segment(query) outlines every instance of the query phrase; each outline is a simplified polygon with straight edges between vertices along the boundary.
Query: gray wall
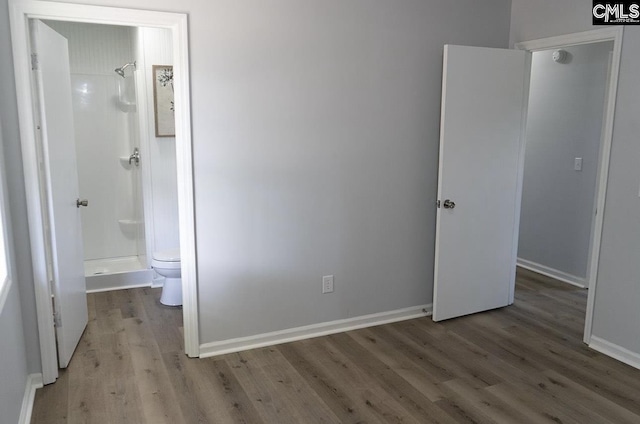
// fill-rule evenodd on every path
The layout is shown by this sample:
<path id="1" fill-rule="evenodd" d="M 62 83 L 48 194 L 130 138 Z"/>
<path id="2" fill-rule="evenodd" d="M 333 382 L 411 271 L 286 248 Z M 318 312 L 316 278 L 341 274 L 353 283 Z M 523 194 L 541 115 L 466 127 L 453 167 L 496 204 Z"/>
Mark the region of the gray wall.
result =
<path id="1" fill-rule="evenodd" d="M 35 305 L 35 299 L 28 226 L 26 219 L 27 212 L 18 124 L 18 119 L 12 54 L 7 0 L 0 0 L 0 76 L 0 120 L 2 124 L 2 133 L 5 161 L 5 171 L 8 185 L 9 207 L 11 218 L 11 225 L 14 236 L 15 277 L 18 282 L 24 328 L 28 369 L 31 374 L 41 372 L 41 364 Z"/>
<path id="2" fill-rule="evenodd" d="M 554 62 L 552 58 L 553 50 L 537 52 L 533 54 L 529 103 L 518 257 L 584 279 L 587 274 L 591 229 L 593 217 L 600 143 L 609 58 L 613 42 L 567 47 L 568 59 L 562 64 Z M 583 159 L 582 171 L 574 171 L 574 160 L 577 156 Z"/>
<path id="3" fill-rule="evenodd" d="M 215 341 L 431 303 L 442 58 L 445 43 L 507 47 L 509 1 L 492 1 L 481 5 L 473 1 L 455 1 L 309 0 L 253 2 L 215 2 L 217 8 L 191 15 L 196 206 L 202 342 Z M 335 293 L 321 295 L 321 276 L 335 274 Z M 503 19 L 494 17 L 496 9 Z"/>
<path id="4" fill-rule="evenodd" d="M 5 253 L 8 258 L 7 268 L 9 277 L 12 282 L 4 304 L 0 306 L 0 358 L 2 362 L 0 366 L 0 424 L 17 423 L 21 412 L 21 405 L 28 374 L 27 359 L 18 285 L 15 280 L 15 268 L 13 259 L 12 236 L 12 230 L 9 224 L 10 212 L 6 210 L 0 210 L 0 225 L 4 226 L 8 248 Z M 2 133 L 0 131 L 0 196 L 0 206 L 8 206 L 8 196 L 6 195 L 5 166 L 2 143 L 3 139 Z M 7 218 L 7 223 L 1 222 L 3 213 Z M 4 282 L 4 276 L 0 276 L 0 284 Z M 4 243 L 4 239 L 0 238 L 0 243 Z M 3 127 L 0 120 L 0 129 Z"/>
<path id="5" fill-rule="evenodd" d="M 5 305 L 0 312 L 0 357 L 2 361 L 0 368 L 0 424 L 18 423 L 28 374 L 41 371 L 40 363 L 32 277 L 30 269 L 30 257 L 29 246 L 23 241 L 28 239 L 27 225 L 24 219 L 26 212 L 26 204 L 24 198 L 24 187 L 21 176 L 20 155 L 15 90 L 13 82 L 13 66 L 10 43 L 7 0 L 0 0 L 0 76 L 0 122 L 0 184 L 5 177 L 8 183 L 4 187 L 10 222 L 7 234 L 11 260 L 10 266 L 13 283 L 8 294 Z M 14 233 L 19 241 L 14 243 Z"/>
<path id="6" fill-rule="evenodd" d="M 607 197 L 607 206 L 604 211 L 604 224 L 594 314 L 593 335 L 634 352 L 640 355 L 640 309 L 637 304 L 640 297 L 640 226 L 640 198 L 638 194 L 640 182 L 640 168 L 637 161 L 640 156 L 640 144 L 638 140 L 637 124 L 640 113 L 640 87 L 637 83 L 638 70 L 640 66 L 640 26 L 625 27 L 610 167 Z M 539 0 L 535 2 L 524 0 L 513 0 L 510 42 L 515 42 L 593 29 L 591 22 L 591 0 L 569 0 L 562 2 L 551 0 Z"/>
<path id="7" fill-rule="evenodd" d="M 170 0 L 104 0 L 91 3 L 113 6 L 177 11 L 189 13 L 197 238 L 201 342 L 210 342 L 427 303 L 431 303 L 442 55 L 444 43 L 499 47 L 508 47 L 510 0 L 492 0 L 479 3 L 472 0 L 328 1 L 302 0 L 182 2 L 178 5 Z M 336 292 L 321 296 L 321 275 L 335 274 Z"/>
<path id="8" fill-rule="evenodd" d="M 27 377 L 29 373 L 27 369 L 26 355 L 20 306 L 20 302 L 17 285 L 14 284 L 10 290 L 3 309 L 0 313 L 0 356 L 2 363 L 0 367 L 0 424 L 11 424 L 18 423 Z"/>

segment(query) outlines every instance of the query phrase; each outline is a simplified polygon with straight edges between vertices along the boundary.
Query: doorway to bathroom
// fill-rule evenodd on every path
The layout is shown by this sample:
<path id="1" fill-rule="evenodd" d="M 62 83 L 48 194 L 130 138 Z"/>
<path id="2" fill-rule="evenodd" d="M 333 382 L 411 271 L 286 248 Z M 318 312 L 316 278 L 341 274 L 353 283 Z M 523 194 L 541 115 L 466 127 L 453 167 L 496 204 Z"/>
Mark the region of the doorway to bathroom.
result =
<path id="1" fill-rule="evenodd" d="M 161 28 L 133 27 L 57 21 L 42 21 L 68 41 L 76 158 L 80 197 L 88 203 L 81 213 L 87 293 L 152 285 L 161 286 L 163 281 L 150 270 L 150 261 L 154 252 L 178 248 L 179 238 L 175 137 L 173 133 L 156 135 L 156 113 L 154 69 L 159 66 L 167 72 L 172 70 L 173 60 L 170 30 Z M 56 166 L 54 162 L 51 166 L 54 173 Z"/>
<path id="2" fill-rule="evenodd" d="M 75 318 L 86 323 L 85 270 L 95 277 L 121 274 L 133 277 L 138 273 L 146 273 L 144 284 L 149 285 L 149 252 L 159 246 L 148 242 L 155 234 L 146 234 L 150 203 L 146 202 L 145 178 L 153 180 L 153 173 L 142 166 L 146 158 L 151 165 L 153 157 L 151 149 L 144 147 L 146 131 L 154 121 L 148 118 L 147 85 L 152 83 L 141 78 L 145 73 L 135 71 L 154 65 L 173 66 L 172 83 L 175 113 L 175 143 L 165 143 L 165 150 L 172 150 L 175 165 L 167 167 L 175 188 L 173 229 L 177 232 L 173 242 L 179 245 L 181 252 L 184 336 L 184 350 L 190 356 L 198 356 L 197 299 L 190 122 L 187 29 L 186 15 L 181 14 L 34 1 L 27 3 L 17 2 L 13 5 L 11 18 L 25 178 L 43 377 L 45 384 L 53 382 L 57 377 L 61 342 L 72 327 L 79 337 L 85 325 L 74 325 Z M 57 103 L 53 101 L 42 102 L 42 73 L 38 63 L 40 52 L 31 56 L 35 38 L 29 29 L 36 22 L 50 28 L 45 22 L 79 38 L 79 43 L 69 42 L 69 49 L 86 50 L 90 59 L 69 60 L 72 85 L 73 101 Z M 96 201 L 92 201 L 87 193 L 73 199 L 73 208 L 65 197 L 59 205 L 65 213 L 56 215 L 52 171 L 58 159 L 69 166 L 60 167 L 64 176 L 72 166 L 78 166 L 77 185 L 95 191 Z M 80 125 L 67 125 L 59 133 L 73 138 L 81 133 L 83 140 L 69 149 L 68 143 L 49 144 L 41 142 L 51 127 L 62 127 L 55 118 L 64 105 L 73 110 Z M 94 205 L 97 213 L 74 237 L 57 227 L 57 217 L 63 215 L 70 223 Z M 152 48 L 153 54 L 165 54 L 173 63 L 147 63 L 142 40 L 154 40 L 164 40 L 164 47 Z M 97 26 L 108 40 L 99 49 L 91 48 L 89 41 L 99 35 L 87 30 Z M 114 287 L 114 279 L 94 285 L 96 291 L 135 285 L 135 281 L 118 282 Z M 69 256 L 73 250 L 80 266 L 69 268 L 57 259 Z M 66 279 L 50 277 L 63 275 L 63 270 L 84 286 L 65 287 Z M 47 43 L 42 51 L 55 58 L 49 47 L 68 43 L 61 35 L 63 42 Z M 47 83 L 55 94 L 59 79 L 54 78 Z M 68 360 L 74 348 L 72 344 L 64 353 Z M 51 112 L 54 119 L 42 119 L 44 112 Z M 86 240 L 89 248 L 73 249 Z M 103 48 L 111 42 L 119 48 Z M 98 219 L 107 216 L 108 226 Z M 108 171 L 99 177 L 96 169 Z M 118 59 L 114 66 L 107 59 Z M 107 188 L 102 193 L 96 187 Z"/>

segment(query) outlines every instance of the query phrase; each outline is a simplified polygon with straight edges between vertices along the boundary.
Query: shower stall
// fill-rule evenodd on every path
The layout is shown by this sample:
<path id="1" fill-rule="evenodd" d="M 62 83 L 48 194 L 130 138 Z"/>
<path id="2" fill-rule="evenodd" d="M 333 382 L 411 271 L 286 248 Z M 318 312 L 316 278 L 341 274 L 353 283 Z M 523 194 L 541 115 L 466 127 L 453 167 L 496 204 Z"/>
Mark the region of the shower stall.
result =
<path id="1" fill-rule="evenodd" d="M 134 52 L 131 29 L 124 27 L 57 22 L 47 23 L 69 40 L 72 94 L 79 184 L 80 191 L 89 201 L 89 207 L 83 210 L 82 221 L 87 291 L 101 291 L 126 286 L 149 285 L 153 274 L 147 263 L 143 206 L 141 167 L 145 159 L 139 152 L 140 142 Z"/>
<path id="2" fill-rule="evenodd" d="M 90 82 L 95 87 L 91 95 L 78 96 L 79 114 L 99 112 L 101 131 L 88 131 L 79 138 L 79 161 L 85 160 L 89 168 L 82 172 L 83 165 L 79 166 L 81 193 L 98 194 L 83 216 L 83 232 L 85 251 L 85 272 L 88 290 L 107 289 L 123 285 L 146 284 L 150 281 L 151 274 L 147 268 L 142 197 L 138 128 L 134 71 L 136 66 L 133 61 L 131 71 L 125 74 L 126 65 L 117 69 L 113 74 L 99 77 Z M 72 85 L 76 93 L 75 87 L 87 84 L 91 79 L 85 75 L 72 77 Z M 95 122 L 95 115 L 86 121 Z M 87 108 L 90 103 L 95 108 Z M 89 142 L 81 143 L 89 138 Z"/>

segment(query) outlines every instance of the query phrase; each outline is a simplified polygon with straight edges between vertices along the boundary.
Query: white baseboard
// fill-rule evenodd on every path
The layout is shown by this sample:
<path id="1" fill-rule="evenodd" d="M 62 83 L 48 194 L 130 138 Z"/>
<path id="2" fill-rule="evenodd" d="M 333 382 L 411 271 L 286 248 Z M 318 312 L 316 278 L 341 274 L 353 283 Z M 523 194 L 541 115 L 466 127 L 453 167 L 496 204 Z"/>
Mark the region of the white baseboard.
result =
<path id="1" fill-rule="evenodd" d="M 315 324 L 240 338 L 208 343 L 200 345 L 200 352 L 199 357 L 203 358 L 231 353 L 306 339 L 374 326 L 432 315 L 432 304 L 428 304 L 351 318 Z"/>
<path id="2" fill-rule="evenodd" d="M 599 352 L 618 360 L 635 368 L 640 369 L 640 354 L 634 352 L 615 344 L 598 337 L 592 335 L 590 340 L 589 347 Z"/>
<path id="3" fill-rule="evenodd" d="M 28 375 L 26 382 L 25 391 L 22 403 L 19 421 L 19 424 L 29 424 L 31 421 L 36 389 L 43 387 L 43 377 L 41 373 Z"/>
<path id="4" fill-rule="evenodd" d="M 586 278 L 574 276 L 574 275 L 548 267 L 534 262 L 519 258 L 517 258 L 517 266 L 555 279 L 581 288 L 588 288 L 588 283 Z"/>

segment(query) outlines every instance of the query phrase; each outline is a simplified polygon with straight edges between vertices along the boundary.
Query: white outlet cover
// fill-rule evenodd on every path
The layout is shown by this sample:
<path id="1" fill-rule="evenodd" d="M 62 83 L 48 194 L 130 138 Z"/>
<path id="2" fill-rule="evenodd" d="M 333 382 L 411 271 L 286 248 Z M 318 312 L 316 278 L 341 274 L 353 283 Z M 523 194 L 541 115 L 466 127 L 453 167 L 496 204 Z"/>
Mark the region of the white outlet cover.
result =
<path id="1" fill-rule="evenodd" d="M 327 276 L 323 276 L 322 279 L 322 292 L 323 294 L 328 293 L 330 293 L 334 291 L 334 277 L 333 275 L 329 275 Z"/>
<path id="2" fill-rule="evenodd" d="M 583 160 L 581 157 L 576 157 L 574 160 L 574 170 L 576 171 L 580 171 L 582 170 L 582 166 Z"/>

